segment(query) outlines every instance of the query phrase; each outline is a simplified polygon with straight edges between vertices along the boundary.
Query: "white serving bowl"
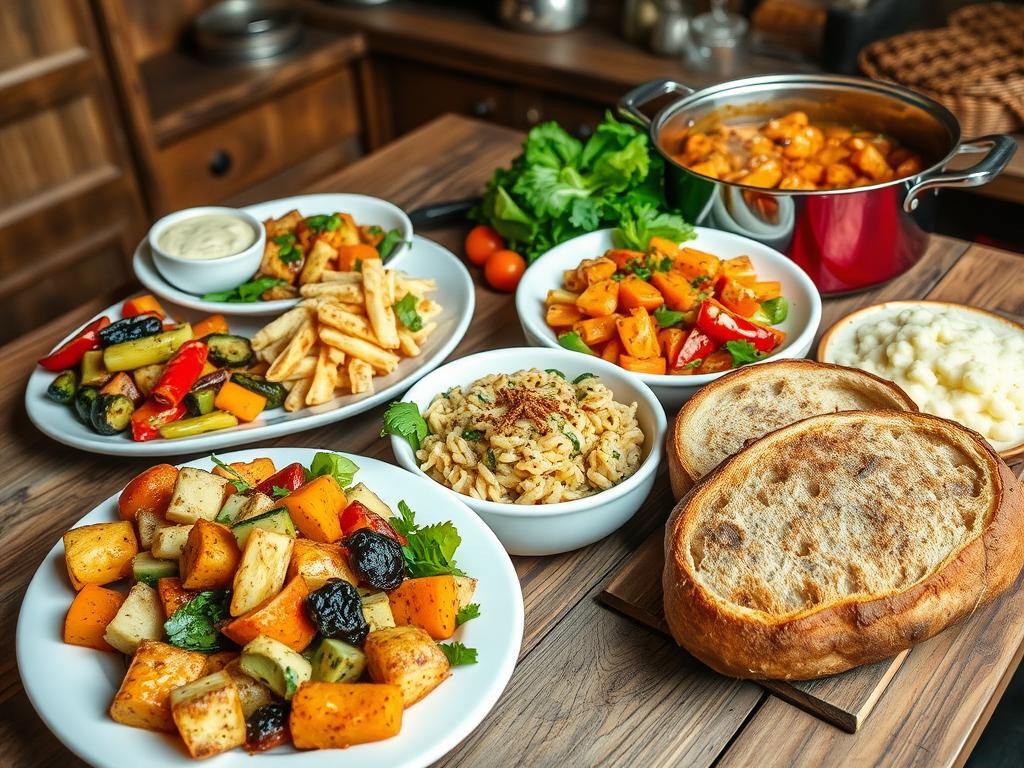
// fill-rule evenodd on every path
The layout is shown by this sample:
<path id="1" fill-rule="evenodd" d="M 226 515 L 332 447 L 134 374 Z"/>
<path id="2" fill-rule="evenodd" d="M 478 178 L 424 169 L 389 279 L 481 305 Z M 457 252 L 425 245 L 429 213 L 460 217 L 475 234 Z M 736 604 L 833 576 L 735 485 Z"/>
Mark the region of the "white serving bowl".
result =
<path id="1" fill-rule="evenodd" d="M 749 255 L 760 281 L 780 281 L 789 309 L 788 318 L 777 327 L 786 333 L 785 344 L 764 361 L 805 357 L 809 352 L 821 318 L 821 297 L 812 281 L 802 269 L 781 253 L 756 241 L 737 235 L 703 227 L 695 227 L 696 238 L 683 244 L 725 258 Z M 563 287 L 563 271 L 576 268 L 583 259 L 597 258 L 613 247 L 612 229 L 604 229 L 574 238 L 548 251 L 527 269 L 516 291 L 516 307 L 524 334 L 531 345 L 560 349 L 555 331 L 545 323 L 545 300 L 548 290 Z M 673 413 L 703 386 L 723 375 L 727 372 L 696 375 L 660 375 L 625 372 L 628 376 L 637 377 L 650 387 L 666 409 Z"/>
<path id="2" fill-rule="evenodd" d="M 260 220 L 245 210 L 218 206 L 206 206 L 183 209 L 167 215 L 160 219 L 151 227 L 147 239 L 156 269 L 169 283 L 186 292 L 199 295 L 232 289 L 251 279 L 257 273 L 265 249 L 266 235 L 265 228 Z M 172 255 L 159 248 L 159 239 L 168 227 L 184 220 L 211 214 L 227 215 L 240 219 L 253 228 L 256 238 L 251 245 L 239 253 L 212 259 L 190 259 Z"/>
<path id="3" fill-rule="evenodd" d="M 494 532 L 509 553 L 516 555 L 548 555 L 574 550 L 604 538 L 632 517 L 650 493 L 663 452 L 667 423 L 665 413 L 650 388 L 624 370 L 606 361 L 560 349 L 510 348 L 479 353 L 455 360 L 433 371 L 412 387 L 403 399 L 416 404 L 422 414 L 436 395 L 457 385 L 464 387 L 490 373 L 511 373 L 529 368 L 558 369 L 570 380 L 585 372 L 596 373 L 620 403 L 637 403 L 637 420 L 645 436 L 640 467 L 633 475 L 612 488 L 581 499 L 553 504 L 521 505 L 480 500 L 446 489 L 475 511 Z M 391 436 L 392 450 L 399 464 L 406 469 L 429 478 L 420 468 L 410 445 L 401 437 Z"/>

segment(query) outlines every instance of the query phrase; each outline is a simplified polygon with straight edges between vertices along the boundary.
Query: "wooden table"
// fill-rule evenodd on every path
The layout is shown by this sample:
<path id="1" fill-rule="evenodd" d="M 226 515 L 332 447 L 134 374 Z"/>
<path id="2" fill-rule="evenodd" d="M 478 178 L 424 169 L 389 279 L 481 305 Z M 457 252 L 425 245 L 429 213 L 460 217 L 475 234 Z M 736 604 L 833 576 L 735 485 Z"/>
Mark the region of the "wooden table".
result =
<path id="1" fill-rule="evenodd" d="M 526 604 L 526 628 L 519 665 L 506 692 L 483 725 L 441 762 L 446 766 L 535 765 L 826 765 L 959 765 L 966 758 L 1020 660 L 1024 635 L 1024 593 L 1017 590 L 971 619 L 914 649 L 859 734 L 848 735 L 765 693 L 758 685 L 723 678 L 693 661 L 662 636 L 597 604 L 594 598 L 608 577 L 667 515 L 672 503 L 664 472 L 650 498 L 631 523 L 599 543 L 576 552 L 548 558 L 515 558 Z M 2 766 L 81 765 L 49 732 L 30 706 L 15 669 L 14 634 L 22 593 L 42 558 L 65 529 L 152 461 L 110 458 L 77 452 L 44 438 L 29 423 L 22 403 L 24 386 L 35 360 L 66 330 L 102 307 L 89 304 L 0 349 L 0 412 L 8 415 L 0 430 L 5 480 L 0 495 L 0 760 Z M 493 170 L 516 155 L 522 137 L 514 131 L 447 116 L 324 182 L 321 190 L 365 192 L 388 198 L 408 209 L 425 202 L 464 197 L 477 192 Z M 935 237 L 925 258 L 910 272 L 877 291 L 825 302 L 823 328 L 851 308 L 890 298 L 928 297 L 973 303 L 1020 318 L 1024 313 L 1024 256 Z M 511 299 L 478 285 L 476 318 L 454 355 L 524 343 Z M 378 437 L 380 410 L 335 425 L 272 441 L 271 445 L 319 446 L 391 460 L 389 444 Z M 458 253 L 464 228 L 429 233 Z"/>

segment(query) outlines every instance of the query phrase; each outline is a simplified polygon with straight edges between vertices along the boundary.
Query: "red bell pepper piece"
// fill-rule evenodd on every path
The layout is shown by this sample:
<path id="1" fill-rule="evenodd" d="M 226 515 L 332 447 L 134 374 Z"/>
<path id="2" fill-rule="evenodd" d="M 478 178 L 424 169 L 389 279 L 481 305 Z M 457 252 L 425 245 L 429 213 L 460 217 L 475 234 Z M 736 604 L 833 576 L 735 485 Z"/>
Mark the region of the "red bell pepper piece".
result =
<path id="1" fill-rule="evenodd" d="M 165 425 L 183 418 L 187 411 L 186 405 L 180 404 L 168 406 L 151 399 L 148 400 L 134 412 L 131 419 L 132 425 L 132 436 L 134 441 L 147 441 L 159 437 L 159 429 Z"/>
<path id="2" fill-rule="evenodd" d="M 403 546 L 408 544 L 407 538 L 397 532 L 383 517 L 369 509 L 359 501 L 352 501 L 344 510 L 341 517 L 341 524 L 344 538 L 358 530 L 367 528 L 375 532 L 392 538 Z"/>
<path id="3" fill-rule="evenodd" d="M 274 487 L 283 488 L 292 493 L 306 483 L 305 468 L 298 462 L 286 466 L 273 475 L 267 478 L 257 485 L 254 490 L 272 497 Z"/>
<path id="4" fill-rule="evenodd" d="M 182 345 L 170 360 L 152 392 L 152 397 L 158 402 L 166 406 L 178 405 L 200 377 L 208 356 L 208 348 L 205 343 L 193 340 Z"/>
<path id="5" fill-rule="evenodd" d="M 769 352 L 776 347 L 776 336 L 770 331 L 731 312 L 719 302 L 713 299 L 707 299 L 701 305 L 696 322 L 697 327 L 713 340 L 721 344 L 731 341 L 749 341 L 759 352 Z"/>
<path id="6" fill-rule="evenodd" d="M 695 326 L 690 331 L 674 361 L 669 360 L 671 369 L 683 369 L 697 361 L 703 360 L 717 349 L 716 343 L 707 335 Z"/>
<path id="7" fill-rule="evenodd" d="M 131 298 L 125 301 L 122 308 L 122 318 L 126 318 L 133 317 L 145 314 L 153 314 L 162 319 L 166 318 L 166 313 L 155 297 L 150 294 L 140 296 Z"/>
<path id="8" fill-rule="evenodd" d="M 110 320 L 105 315 L 87 324 L 72 338 L 67 341 L 59 348 L 37 362 L 51 372 L 58 372 L 77 366 L 82 360 L 86 352 L 99 348 L 100 344 L 98 332 L 110 324 Z"/>

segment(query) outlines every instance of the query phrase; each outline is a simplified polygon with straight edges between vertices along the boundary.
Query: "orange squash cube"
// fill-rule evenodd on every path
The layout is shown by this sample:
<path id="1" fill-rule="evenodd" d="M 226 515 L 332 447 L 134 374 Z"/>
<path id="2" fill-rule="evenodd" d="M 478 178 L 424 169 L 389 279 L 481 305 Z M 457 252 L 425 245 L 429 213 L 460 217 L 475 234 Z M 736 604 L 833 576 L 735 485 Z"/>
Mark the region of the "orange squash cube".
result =
<path id="1" fill-rule="evenodd" d="M 287 508 L 294 523 L 304 537 L 320 542 L 331 543 L 338 541 L 342 535 L 340 517 L 347 504 L 346 495 L 332 476 L 324 475 L 307 483 L 281 500 L 282 505 Z"/>
<path id="2" fill-rule="evenodd" d="M 241 554 L 235 537 L 229 529 L 225 526 L 201 518 L 196 521 L 189 533 L 180 561 L 181 586 L 187 589 L 212 589 L 227 588 L 232 585 L 234 576 Z"/>
<path id="3" fill-rule="evenodd" d="M 63 639 L 65 643 L 87 647 L 103 651 L 115 651 L 104 639 L 104 634 L 107 626 L 117 613 L 126 595 L 94 584 L 86 584 L 76 595 L 69 609 L 65 619 Z"/>
<path id="4" fill-rule="evenodd" d="M 255 608 L 230 622 L 221 629 L 222 633 L 235 642 L 244 646 L 261 634 L 272 638 L 299 652 L 308 647 L 316 633 L 316 629 L 309 620 L 302 605 L 309 592 L 303 578 L 299 575 L 291 579 L 281 591 Z"/>

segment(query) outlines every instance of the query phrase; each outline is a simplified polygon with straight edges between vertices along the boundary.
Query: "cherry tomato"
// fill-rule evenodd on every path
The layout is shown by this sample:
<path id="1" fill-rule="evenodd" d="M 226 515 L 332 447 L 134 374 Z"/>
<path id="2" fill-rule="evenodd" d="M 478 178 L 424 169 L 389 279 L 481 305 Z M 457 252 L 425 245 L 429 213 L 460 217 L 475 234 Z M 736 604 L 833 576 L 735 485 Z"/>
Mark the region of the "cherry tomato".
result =
<path id="1" fill-rule="evenodd" d="M 508 250 L 498 250 L 487 259 L 485 266 L 485 278 L 492 287 L 502 292 L 511 292 L 515 290 L 526 268 L 525 260 L 516 252 Z"/>
<path id="2" fill-rule="evenodd" d="M 505 248 L 505 242 L 496 230 L 486 225 L 478 225 L 468 232 L 465 242 L 465 252 L 470 262 L 477 266 L 483 266 L 492 254 Z"/>

